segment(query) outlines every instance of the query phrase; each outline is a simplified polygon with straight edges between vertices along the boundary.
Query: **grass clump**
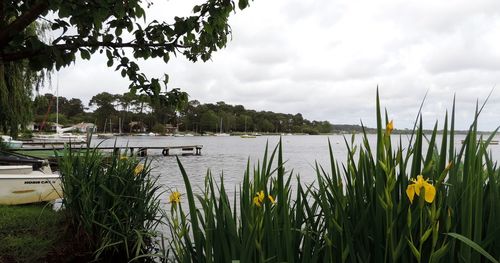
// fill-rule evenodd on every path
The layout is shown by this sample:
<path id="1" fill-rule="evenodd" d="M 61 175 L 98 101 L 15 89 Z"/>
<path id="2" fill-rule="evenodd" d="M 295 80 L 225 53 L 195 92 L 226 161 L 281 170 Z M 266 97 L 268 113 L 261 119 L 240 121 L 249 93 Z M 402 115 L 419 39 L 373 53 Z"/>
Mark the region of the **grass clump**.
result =
<path id="1" fill-rule="evenodd" d="M 110 157 L 104 155 L 95 148 L 77 152 L 67 150 L 60 160 L 60 169 L 62 176 L 62 186 L 64 195 L 63 208 L 77 237 L 87 244 L 90 250 L 94 252 L 95 259 L 122 261 L 137 259 L 148 259 L 147 255 L 154 253 L 154 239 L 156 235 L 156 228 L 159 223 L 159 187 L 151 176 L 149 167 L 139 163 L 136 158 L 125 158 L 116 153 Z"/>
<path id="2" fill-rule="evenodd" d="M 476 110 L 476 117 L 464 142 L 459 149 L 455 149 L 454 126 L 454 105 L 450 121 L 446 115 L 440 137 L 436 124 L 431 134 L 424 136 L 421 115 L 416 124 L 407 144 L 403 144 L 401 136 L 396 144 L 392 137 L 393 122 L 386 115 L 383 121 L 377 94 L 377 145 L 369 144 L 367 133 L 363 133 L 363 142 L 359 145 L 346 141 L 348 154 L 346 163 L 337 163 L 330 144 L 330 161 L 329 168 L 316 164 L 316 183 L 303 186 L 299 177 L 285 171 L 281 143 L 268 156 L 267 149 L 262 162 L 251 169 L 248 164 L 242 183 L 233 200 L 229 200 L 223 177 L 217 185 L 209 172 L 206 177 L 205 188 L 201 194 L 193 194 L 188 176 L 179 161 L 179 165 L 186 187 L 187 209 L 177 201 L 171 202 L 169 221 L 172 236 L 171 247 L 176 261 L 181 262 L 441 262 L 498 262 L 500 255 L 500 171 L 486 149 L 494 135 L 483 139 L 477 133 L 477 117 L 481 110 Z"/>
<path id="3" fill-rule="evenodd" d="M 53 211 L 50 207 L 39 205 L 25 205 L 21 206 L 0 206 L 0 262 L 38 262 L 43 261 L 58 244 L 64 235 L 64 216 L 59 212 Z"/>

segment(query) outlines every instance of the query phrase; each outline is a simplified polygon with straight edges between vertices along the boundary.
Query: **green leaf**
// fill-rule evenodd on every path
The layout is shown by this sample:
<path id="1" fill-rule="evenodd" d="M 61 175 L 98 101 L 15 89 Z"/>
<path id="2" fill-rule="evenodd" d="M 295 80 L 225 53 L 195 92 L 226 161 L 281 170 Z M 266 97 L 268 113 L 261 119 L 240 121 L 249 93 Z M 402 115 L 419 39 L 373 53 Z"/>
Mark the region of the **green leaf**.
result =
<path id="1" fill-rule="evenodd" d="M 421 238 L 420 242 L 423 243 L 426 241 L 432 232 L 432 228 L 427 229 L 426 231 Z"/>
<path id="2" fill-rule="evenodd" d="M 448 233 L 446 234 L 457 239 L 461 241 L 481 254 L 486 258 L 492 262 L 497 263 L 499 263 L 499 261 L 494 258 L 493 257 L 493 256 L 483 249 L 483 248 L 473 241 L 466 237 L 457 233 Z"/>
<path id="3" fill-rule="evenodd" d="M 408 239 L 407 238 L 407 242 L 413 254 L 417 260 L 418 261 L 420 261 L 420 258 L 421 256 L 419 252 L 412 242 Z"/>
<path id="4" fill-rule="evenodd" d="M 90 59 L 90 55 L 89 51 L 88 51 L 84 49 L 80 49 L 80 54 L 82 59 L 88 60 Z"/>
<path id="5" fill-rule="evenodd" d="M 429 261 L 431 263 L 435 262 L 439 262 L 440 259 L 445 255 L 446 255 L 446 252 L 448 252 L 448 247 L 449 243 L 447 243 L 447 244 L 443 246 L 433 253 L 431 255 Z"/>
<path id="6" fill-rule="evenodd" d="M 248 5 L 248 0 L 239 0 L 238 5 L 238 6 L 241 10 L 245 9 Z"/>

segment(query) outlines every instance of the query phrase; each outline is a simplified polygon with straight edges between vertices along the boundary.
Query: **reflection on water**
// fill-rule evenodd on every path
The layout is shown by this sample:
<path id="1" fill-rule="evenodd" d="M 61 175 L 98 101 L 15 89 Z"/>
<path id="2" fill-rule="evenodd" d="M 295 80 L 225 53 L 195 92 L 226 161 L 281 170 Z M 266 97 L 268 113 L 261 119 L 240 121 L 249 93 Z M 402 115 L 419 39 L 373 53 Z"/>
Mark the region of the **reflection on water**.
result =
<path id="1" fill-rule="evenodd" d="M 198 192 L 202 189 L 207 169 L 211 169 L 213 177 L 218 179 L 223 172 L 225 186 L 228 191 L 239 188 L 247 162 L 250 158 L 251 167 L 263 158 L 266 143 L 269 144 L 270 153 L 279 142 L 280 136 L 261 136 L 256 138 L 244 139 L 238 136 L 224 137 L 192 137 L 132 136 L 130 137 L 119 137 L 101 142 L 103 146 L 111 146 L 115 144 L 119 146 L 170 146 L 193 145 L 203 145 L 202 156 L 178 156 L 189 176 L 193 189 Z M 329 158 L 328 139 L 331 143 L 334 156 L 339 162 L 345 162 L 347 151 L 343 135 L 319 136 L 311 136 L 303 135 L 301 136 L 282 136 L 284 158 L 287 171 L 293 170 L 294 174 L 300 174 L 302 183 L 312 183 L 315 179 L 314 165 L 315 161 L 324 166 L 326 170 L 330 170 Z M 148 150 L 148 158 L 151 162 L 153 175 L 159 175 L 159 183 L 167 187 L 167 192 L 161 200 L 166 203 L 168 199 L 168 189 L 176 189 L 184 193 L 184 184 L 176 160 L 174 156 L 163 157 L 160 150 Z M 500 146 L 494 145 L 489 147 L 495 159 L 500 156 Z M 367 135 L 372 148 L 376 150 L 376 135 Z M 454 147 L 459 148 L 464 135 L 457 135 Z M 402 135 L 401 140 L 404 148 L 408 143 L 409 137 Z M 399 142 L 399 135 L 392 135 L 394 146 Z M 360 144 L 362 139 L 361 135 L 356 135 L 355 144 Z M 101 140 L 93 140 L 93 145 L 98 144 Z M 351 142 L 351 136 L 347 135 L 346 140 Z M 438 143 L 442 140 L 438 137 Z"/>

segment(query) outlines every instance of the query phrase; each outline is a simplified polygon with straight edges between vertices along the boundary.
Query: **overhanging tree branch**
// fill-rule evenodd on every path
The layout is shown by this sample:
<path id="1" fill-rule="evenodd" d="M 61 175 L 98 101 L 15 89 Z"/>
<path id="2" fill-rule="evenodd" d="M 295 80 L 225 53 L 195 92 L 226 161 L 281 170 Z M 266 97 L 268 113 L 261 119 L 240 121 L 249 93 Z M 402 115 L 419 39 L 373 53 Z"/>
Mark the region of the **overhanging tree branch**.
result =
<path id="1" fill-rule="evenodd" d="M 24 13 L 12 22 L 0 30 L 0 47 L 6 46 L 11 39 L 17 34 L 23 31 L 24 29 L 38 18 L 38 16 L 47 11 L 49 6 L 47 0 L 41 0 L 32 6 L 30 10 Z"/>
<path id="2" fill-rule="evenodd" d="M 122 48 L 185 48 L 185 46 L 177 44 L 176 42 L 162 43 L 142 43 L 128 42 L 124 43 L 114 42 L 85 42 L 81 43 L 74 43 L 62 44 L 54 45 L 55 48 L 62 50 L 70 50 L 78 48 L 87 47 L 101 47 Z"/>
<path id="3" fill-rule="evenodd" d="M 46 49 L 54 48 L 61 51 L 68 50 L 75 50 L 79 48 L 94 48 L 99 47 L 122 48 L 134 48 L 132 49 L 141 48 L 186 48 L 186 46 L 180 45 L 175 42 L 168 43 L 135 43 L 131 42 L 125 43 L 95 42 L 90 43 L 90 42 L 79 43 L 61 44 L 50 46 L 46 46 L 45 48 L 32 50 L 27 49 L 19 52 L 10 52 L 0 54 L 0 61 L 8 62 L 15 61 L 32 57 L 48 50 Z"/>

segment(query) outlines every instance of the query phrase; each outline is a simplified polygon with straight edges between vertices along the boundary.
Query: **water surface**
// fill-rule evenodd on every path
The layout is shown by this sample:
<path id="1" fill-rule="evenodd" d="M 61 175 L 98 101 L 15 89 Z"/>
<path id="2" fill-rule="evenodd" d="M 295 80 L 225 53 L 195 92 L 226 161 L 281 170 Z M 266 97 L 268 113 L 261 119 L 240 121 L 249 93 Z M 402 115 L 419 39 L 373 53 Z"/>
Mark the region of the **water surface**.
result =
<path id="1" fill-rule="evenodd" d="M 280 136 L 263 136 L 245 139 L 238 136 L 222 137 L 205 136 L 185 137 L 145 136 L 128 136 L 104 141 L 101 145 L 138 146 L 166 146 L 203 145 L 202 156 L 179 156 L 181 161 L 189 176 L 194 190 L 198 192 L 203 186 L 206 173 L 209 168 L 216 179 L 223 173 L 225 186 L 228 191 L 240 187 L 248 159 L 252 167 L 263 158 L 265 148 L 268 143 L 270 153 L 280 140 Z M 316 161 L 327 169 L 330 169 L 328 139 L 331 143 L 334 156 L 339 162 L 345 162 L 347 150 L 343 135 L 322 136 L 294 135 L 281 137 L 283 144 L 283 150 L 286 170 L 300 175 L 302 183 L 312 183 L 315 179 L 314 165 Z M 159 176 L 159 183 L 163 185 L 168 189 L 177 190 L 184 193 L 184 185 L 175 156 L 163 156 L 160 150 L 148 150 L 148 157 L 153 168 L 152 173 Z M 491 145 L 490 150 L 496 160 L 500 155 L 500 145 Z M 376 149 L 376 135 L 367 135 L 372 148 Z M 461 141 L 465 136 L 457 135 L 455 141 L 455 148 L 461 147 Z M 409 139 L 408 135 L 401 135 L 401 140 L 404 148 L 408 143 Z M 392 135 L 393 145 L 399 143 L 400 135 Z M 360 144 L 362 137 L 359 133 L 355 138 L 355 144 Z M 97 144 L 101 140 L 94 140 L 92 144 Z M 345 137 L 350 143 L 351 135 Z M 439 136 L 436 140 L 440 143 L 441 139 Z M 167 196 L 161 199 L 166 202 Z"/>

